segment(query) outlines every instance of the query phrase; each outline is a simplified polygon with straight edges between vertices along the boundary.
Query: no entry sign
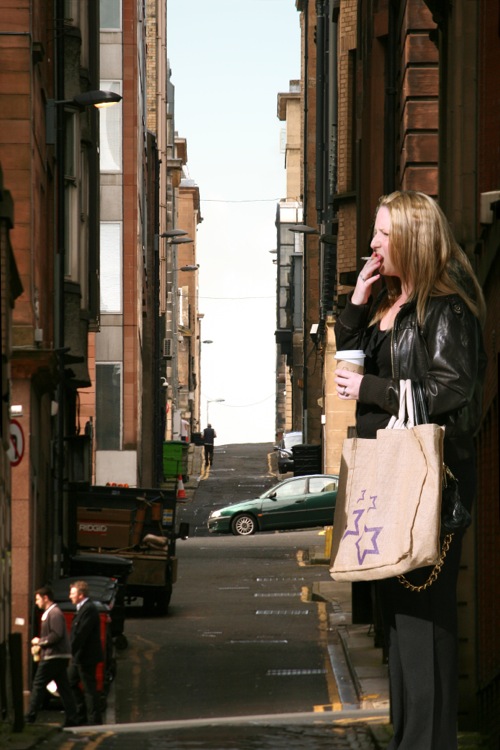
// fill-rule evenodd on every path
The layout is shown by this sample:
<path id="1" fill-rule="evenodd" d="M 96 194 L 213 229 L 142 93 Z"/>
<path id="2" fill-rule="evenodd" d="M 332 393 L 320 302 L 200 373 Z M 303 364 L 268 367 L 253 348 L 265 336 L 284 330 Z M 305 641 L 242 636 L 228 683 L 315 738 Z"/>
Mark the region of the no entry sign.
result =
<path id="1" fill-rule="evenodd" d="M 22 460 L 24 453 L 24 434 L 21 425 L 18 421 L 14 419 L 10 421 L 10 446 L 7 454 L 12 466 L 17 466 Z"/>

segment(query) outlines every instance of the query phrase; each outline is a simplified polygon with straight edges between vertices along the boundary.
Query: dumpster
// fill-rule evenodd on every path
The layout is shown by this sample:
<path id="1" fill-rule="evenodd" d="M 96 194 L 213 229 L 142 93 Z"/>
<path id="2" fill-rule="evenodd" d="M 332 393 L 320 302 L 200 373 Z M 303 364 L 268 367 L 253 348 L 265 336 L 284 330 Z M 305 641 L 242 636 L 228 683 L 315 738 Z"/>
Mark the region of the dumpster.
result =
<path id="1" fill-rule="evenodd" d="M 294 476 L 302 476 L 322 473 L 322 450 L 321 445 L 301 444 L 292 446 L 293 461 L 294 467 Z"/>
<path id="2" fill-rule="evenodd" d="M 188 456 L 189 444 L 183 441 L 165 441 L 163 444 L 163 473 L 164 477 L 175 477 L 187 475 L 188 461 Z"/>
<path id="3" fill-rule="evenodd" d="M 85 579 L 85 576 L 102 576 L 117 579 L 119 584 L 126 584 L 128 577 L 132 571 L 133 565 L 133 561 L 117 555 L 108 554 L 86 553 L 78 553 L 70 557 L 70 566 L 69 575 L 74 578 L 77 577 Z"/>

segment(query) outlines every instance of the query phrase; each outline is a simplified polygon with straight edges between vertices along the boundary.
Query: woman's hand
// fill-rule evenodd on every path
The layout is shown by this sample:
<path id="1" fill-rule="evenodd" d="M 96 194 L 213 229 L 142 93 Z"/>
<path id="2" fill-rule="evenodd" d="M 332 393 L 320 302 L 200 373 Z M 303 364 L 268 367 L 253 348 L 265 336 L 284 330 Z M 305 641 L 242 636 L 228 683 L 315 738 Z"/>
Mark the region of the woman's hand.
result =
<path id="1" fill-rule="evenodd" d="M 371 294 L 371 287 L 380 277 L 379 269 L 382 262 L 382 257 L 374 252 L 365 264 L 363 268 L 358 276 L 356 284 L 351 300 L 354 305 L 363 305 L 367 303 Z"/>
<path id="2" fill-rule="evenodd" d="M 360 386 L 363 375 L 358 373 L 342 369 L 336 369 L 334 375 L 334 380 L 337 385 L 337 390 L 338 396 L 344 400 L 357 400 L 359 397 Z"/>

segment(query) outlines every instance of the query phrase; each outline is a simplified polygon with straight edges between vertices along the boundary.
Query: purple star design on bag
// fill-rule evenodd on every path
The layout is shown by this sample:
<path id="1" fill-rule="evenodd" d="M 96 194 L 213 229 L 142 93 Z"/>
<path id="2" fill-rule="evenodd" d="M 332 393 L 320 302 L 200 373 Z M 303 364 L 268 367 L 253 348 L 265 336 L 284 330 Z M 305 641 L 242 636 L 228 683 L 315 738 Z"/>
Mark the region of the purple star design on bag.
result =
<path id="1" fill-rule="evenodd" d="M 367 555 L 373 554 L 377 555 L 380 554 L 377 543 L 377 538 L 383 527 L 377 527 L 369 528 L 365 526 L 364 530 L 365 532 L 358 540 L 355 545 L 357 549 L 359 565 L 362 565 Z M 371 544 L 371 548 L 365 545 L 361 550 L 363 542 L 367 542 Z M 371 533 L 372 535 L 369 541 L 366 537 Z"/>
<path id="2" fill-rule="evenodd" d="M 354 522 L 355 530 L 347 530 L 343 535 L 342 539 L 350 535 L 357 536 L 360 534 L 359 527 L 360 520 L 366 510 L 362 509 L 353 511 L 352 515 L 357 517 Z"/>
<path id="3" fill-rule="evenodd" d="M 377 509 L 376 505 L 377 495 L 370 495 L 365 499 L 366 490 L 362 490 L 361 494 L 356 503 L 366 503 L 368 507 L 356 509 L 352 513 L 353 528 L 345 530 L 342 540 L 351 535 L 358 538 L 355 544 L 357 550 L 358 564 L 362 565 L 367 555 L 371 554 L 376 555 L 380 554 L 377 542 L 377 538 L 381 532 L 383 527 L 368 527 L 364 523 L 364 528 L 360 530 L 361 520 L 364 514 Z"/>

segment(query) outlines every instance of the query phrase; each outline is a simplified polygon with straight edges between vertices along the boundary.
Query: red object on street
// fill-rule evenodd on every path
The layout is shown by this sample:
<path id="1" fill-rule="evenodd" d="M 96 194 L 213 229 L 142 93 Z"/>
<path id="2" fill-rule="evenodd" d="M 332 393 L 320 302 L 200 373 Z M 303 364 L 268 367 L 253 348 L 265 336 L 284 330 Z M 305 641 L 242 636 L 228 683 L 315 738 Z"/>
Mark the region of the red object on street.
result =
<path id="1" fill-rule="evenodd" d="M 186 494 L 183 482 L 182 475 L 178 475 L 177 490 L 177 500 L 186 499 Z"/>

